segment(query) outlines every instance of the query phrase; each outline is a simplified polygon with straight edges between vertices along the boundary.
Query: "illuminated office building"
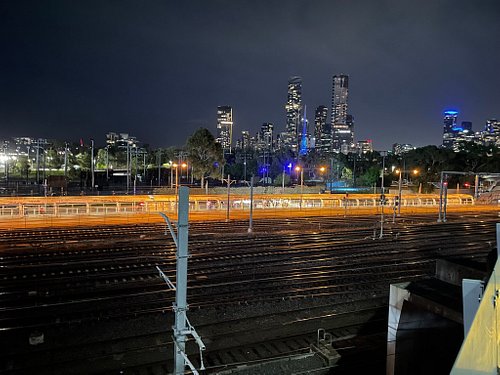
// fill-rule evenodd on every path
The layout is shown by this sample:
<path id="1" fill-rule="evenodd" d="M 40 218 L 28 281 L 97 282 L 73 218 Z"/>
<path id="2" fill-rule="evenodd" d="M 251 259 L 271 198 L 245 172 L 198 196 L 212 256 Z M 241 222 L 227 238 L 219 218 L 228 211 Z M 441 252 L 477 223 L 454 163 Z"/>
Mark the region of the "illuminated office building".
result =
<path id="1" fill-rule="evenodd" d="M 318 106 L 315 112 L 315 121 L 314 119 L 315 126 L 314 130 L 315 140 L 315 148 L 318 153 L 323 154 L 330 152 L 331 148 L 331 128 L 327 122 L 327 116 L 328 110 L 326 106 Z"/>
<path id="2" fill-rule="evenodd" d="M 285 106 L 286 114 L 286 124 L 284 137 L 281 140 L 284 147 L 288 148 L 297 153 L 301 136 L 300 121 L 300 117 L 302 105 L 302 81 L 300 77 L 295 76 L 290 78 L 288 82 L 287 101 Z"/>
<path id="3" fill-rule="evenodd" d="M 233 114 L 232 107 L 228 106 L 219 106 L 217 109 L 217 134 L 216 141 L 221 144 L 223 149 L 224 153 L 231 153 L 232 142 L 233 120 Z"/>
<path id="4" fill-rule="evenodd" d="M 490 119 L 486 121 L 486 123 L 485 128 L 482 135 L 483 141 L 485 145 L 493 145 L 499 147 L 500 147 L 500 121 L 496 119 Z"/>
<path id="5" fill-rule="evenodd" d="M 348 150 L 352 149 L 354 137 L 353 130 L 354 121 L 352 116 L 348 115 L 348 95 L 349 77 L 346 75 L 333 75 L 332 92 L 331 128 L 332 136 L 332 148 L 334 152 L 348 152 Z"/>
<path id="6" fill-rule="evenodd" d="M 458 128 L 457 122 L 458 112 L 454 110 L 448 110 L 444 112 L 443 129 L 443 139 L 442 146 L 448 148 L 453 148 L 454 142 L 455 144 L 455 139 L 459 131 L 459 126 Z"/>

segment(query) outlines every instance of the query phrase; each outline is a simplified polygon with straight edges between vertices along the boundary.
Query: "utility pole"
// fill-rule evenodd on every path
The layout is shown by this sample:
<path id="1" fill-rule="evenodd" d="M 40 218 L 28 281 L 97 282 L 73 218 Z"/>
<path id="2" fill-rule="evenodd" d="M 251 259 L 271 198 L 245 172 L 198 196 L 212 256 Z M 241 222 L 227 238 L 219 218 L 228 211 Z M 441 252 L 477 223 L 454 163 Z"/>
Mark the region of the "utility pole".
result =
<path id="1" fill-rule="evenodd" d="M 161 186 L 161 149 L 158 149 L 157 159 L 158 163 L 158 186 Z"/>
<path id="2" fill-rule="evenodd" d="M 94 167 L 94 141 L 95 140 L 91 139 L 91 191 L 95 190 L 94 189 L 95 184 Z"/>
<path id="3" fill-rule="evenodd" d="M 227 180 L 223 179 L 223 182 L 227 182 L 227 202 L 226 217 L 226 221 L 229 221 L 230 219 L 230 184 L 236 181 L 231 181 L 229 173 L 227 179 Z"/>
<path id="4" fill-rule="evenodd" d="M 252 233 L 253 231 L 253 187 L 254 175 L 252 174 L 250 185 L 250 211 L 249 224 L 248 233 Z"/>
<path id="5" fill-rule="evenodd" d="M 68 145 L 69 144 L 65 143 L 64 164 L 64 177 L 67 178 L 67 172 L 68 154 Z"/>
<path id="6" fill-rule="evenodd" d="M 106 149 L 106 179 L 108 182 L 109 178 L 109 147 L 111 146 L 107 145 L 105 149 Z"/>
<path id="7" fill-rule="evenodd" d="M 174 339 L 174 375 L 181 375 L 185 374 L 185 367 L 188 366 L 193 374 L 198 375 L 198 372 L 187 356 L 186 351 L 186 336 L 191 335 L 195 340 L 199 346 L 200 360 L 200 370 L 205 370 L 204 366 L 202 353 L 206 348 L 201 338 L 189 321 L 187 317 L 188 304 L 187 303 L 187 271 L 189 255 L 188 248 L 188 225 L 189 203 L 189 187 L 182 186 L 179 190 L 179 196 L 178 219 L 177 223 L 178 230 L 176 235 L 169 219 L 165 214 L 160 213 L 166 222 L 177 249 L 176 254 L 176 284 L 174 285 L 161 269 L 157 266 L 160 275 L 170 288 L 176 291 L 176 298 L 173 308 L 175 316 L 175 322 L 173 327 Z"/>
<path id="8" fill-rule="evenodd" d="M 39 156 L 40 150 L 40 139 L 37 139 L 37 144 L 36 149 L 37 147 L 36 156 L 36 184 L 38 185 L 40 182 L 40 167 L 39 169 L 40 159 L 39 161 L 40 155 Z"/>
<path id="9" fill-rule="evenodd" d="M 384 185 L 385 163 L 385 161 L 386 151 L 382 151 L 381 153 L 383 158 L 382 170 L 381 181 L 381 188 L 380 205 L 381 209 L 380 228 L 380 233 L 379 238 L 382 239 L 383 237 L 384 214 L 385 194 L 384 195 L 385 190 Z"/>
<path id="10" fill-rule="evenodd" d="M 127 139 L 127 166 L 126 176 L 127 194 L 128 194 L 130 186 L 130 143 Z"/>

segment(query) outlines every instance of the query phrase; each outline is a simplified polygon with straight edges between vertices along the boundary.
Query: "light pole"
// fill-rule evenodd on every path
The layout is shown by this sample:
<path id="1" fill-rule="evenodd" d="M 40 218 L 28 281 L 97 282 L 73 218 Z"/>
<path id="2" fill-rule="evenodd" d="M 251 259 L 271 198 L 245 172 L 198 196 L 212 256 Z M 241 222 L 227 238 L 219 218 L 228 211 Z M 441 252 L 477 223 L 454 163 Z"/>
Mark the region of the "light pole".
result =
<path id="1" fill-rule="evenodd" d="M 184 161 L 181 165 L 181 167 L 182 169 L 186 169 L 186 185 L 188 182 L 188 164 L 185 162 Z M 182 179 L 182 170 L 181 171 L 181 181 Z"/>
<path id="2" fill-rule="evenodd" d="M 282 194 L 284 194 L 285 190 L 285 168 L 283 168 L 282 179 Z"/>
<path id="3" fill-rule="evenodd" d="M 252 233 L 253 231 L 253 185 L 254 175 L 252 174 L 250 185 L 250 211 L 249 224 L 248 233 Z"/>
<path id="4" fill-rule="evenodd" d="M 67 171 L 68 155 L 68 145 L 69 144 L 65 143 L 65 147 L 64 160 L 64 176 L 66 179 L 67 175 Z"/>
<path id="5" fill-rule="evenodd" d="M 380 228 L 380 233 L 379 238 L 381 239 L 383 238 L 383 234 L 384 214 L 384 206 L 385 202 L 384 187 L 384 183 L 385 163 L 386 151 L 382 151 L 381 154 L 383 158 L 382 168 L 381 183 L 381 188 L 380 205 L 381 209 Z"/>
<path id="6" fill-rule="evenodd" d="M 178 166 L 180 166 L 176 163 L 173 163 L 171 166 L 175 168 L 175 193 L 177 197 L 178 191 Z M 172 172 L 172 169 L 171 170 Z"/>
<path id="7" fill-rule="evenodd" d="M 394 171 L 399 174 L 398 187 L 398 216 L 399 216 L 401 212 L 402 198 L 402 175 L 403 171 L 405 173 L 411 172 L 407 170 L 397 169 L 399 170 Z M 411 171 L 412 173 L 413 175 L 417 175 L 419 170 L 415 169 Z"/>
<path id="8" fill-rule="evenodd" d="M 105 148 L 106 152 L 106 179 L 108 182 L 109 178 L 109 147 L 111 146 L 107 145 Z"/>
<path id="9" fill-rule="evenodd" d="M 302 206 L 302 202 L 303 196 L 302 198 L 303 192 L 303 168 L 299 166 L 296 166 L 295 169 L 297 172 L 297 179 L 300 171 L 300 192 L 301 196 L 300 199 L 300 203 L 299 207 L 301 210 Z"/>
<path id="10" fill-rule="evenodd" d="M 158 149 L 158 153 L 157 157 L 158 161 L 158 186 L 161 186 L 161 149 Z"/>
<path id="11" fill-rule="evenodd" d="M 94 141 L 95 140 L 91 139 L 91 191 L 95 190 L 94 189 L 95 182 L 94 169 Z"/>

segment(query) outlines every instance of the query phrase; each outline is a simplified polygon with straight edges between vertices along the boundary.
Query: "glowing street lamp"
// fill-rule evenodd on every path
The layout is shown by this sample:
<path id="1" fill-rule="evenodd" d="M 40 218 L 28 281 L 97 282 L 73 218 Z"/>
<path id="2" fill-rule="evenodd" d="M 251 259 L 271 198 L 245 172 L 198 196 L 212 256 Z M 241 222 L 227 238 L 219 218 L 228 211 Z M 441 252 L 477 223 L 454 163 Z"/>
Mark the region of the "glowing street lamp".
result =
<path id="1" fill-rule="evenodd" d="M 398 217 L 400 214 L 401 210 L 401 206 L 402 200 L 401 202 L 402 188 L 402 173 L 405 172 L 410 172 L 406 170 L 404 171 L 400 169 L 396 169 L 395 172 L 395 173 L 399 174 L 398 189 Z M 415 169 L 411 171 L 411 172 L 413 175 L 417 175 L 419 170 Z"/>
<path id="2" fill-rule="evenodd" d="M 176 163 L 174 163 L 170 165 L 175 168 L 175 193 L 177 197 L 178 191 L 178 166 L 180 166 Z"/>
<path id="3" fill-rule="evenodd" d="M 181 165 L 181 167 L 182 169 L 186 169 L 186 183 L 188 180 L 188 164 L 185 162 L 184 161 Z M 181 172 L 181 180 L 182 178 L 182 171 Z"/>
<path id="4" fill-rule="evenodd" d="M 300 171 L 300 186 L 301 190 L 300 194 L 301 194 L 300 204 L 300 208 L 302 208 L 302 203 L 303 185 L 303 173 L 304 169 L 297 165 L 295 168 L 295 170 L 297 173 L 297 179 Z"/>

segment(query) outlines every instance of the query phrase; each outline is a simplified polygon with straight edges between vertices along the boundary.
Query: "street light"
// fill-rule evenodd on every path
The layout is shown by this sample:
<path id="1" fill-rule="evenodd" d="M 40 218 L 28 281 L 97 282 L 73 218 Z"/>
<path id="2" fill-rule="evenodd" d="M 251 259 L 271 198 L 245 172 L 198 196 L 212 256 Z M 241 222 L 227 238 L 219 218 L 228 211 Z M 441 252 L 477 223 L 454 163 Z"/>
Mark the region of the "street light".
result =
<path id="1" fill-rule="evenodd" d="M 188 183 L 188 164 L 185 162 L 184 161 L 181 165 L 181 167 L 182 169 L 186 169 L 186 183 Z M 182 179 L 182 171 L 181 172 L 181 181 Z"/>
<path id="2" fill-rule="evenodd" d="M 303 192 L 303 168 L 299 167 L 301 166 L 296 166 L 295 169 L 296 172 L 297 170 L 297 180 L 299 176 L 299 171 L 300 173 L 300 179 L 301 195 Z"/>
<path id="3" fill-rule="evenodd" d="M 406 170 L 398 169 L 394 172 L 399 174 L 398 187 L 398 216 L 400 215 L 401 211 L 401 206 L 402 202 L 401 198 L 402 194 L 402 173 L 405 172 L 410 172 L 410 171 Z M 411 171 L 412 175 L 417 175 L 419 170 L 415 169 Z"/>
<path id="4" fill-rule="evenodd" d="M 300 170 L 300 193 L 301 195 L 300 200 L 300 204 L 299 208 L 301 209 L 302 208 L 302 204 L 303 186 L 303 171 L 304 169 L 299 166 L 296 166 L 295 169 L 297 172 L 297 177 L 298 179 L 298 174 Z"/>
<path id="5" fill-rule="evenodd" d="M 175 168 L 175 192 L 177 198 L 178 188 L 178 166 L 180 166 L 176 163 L 174 163 L 170 165 Z"/>

